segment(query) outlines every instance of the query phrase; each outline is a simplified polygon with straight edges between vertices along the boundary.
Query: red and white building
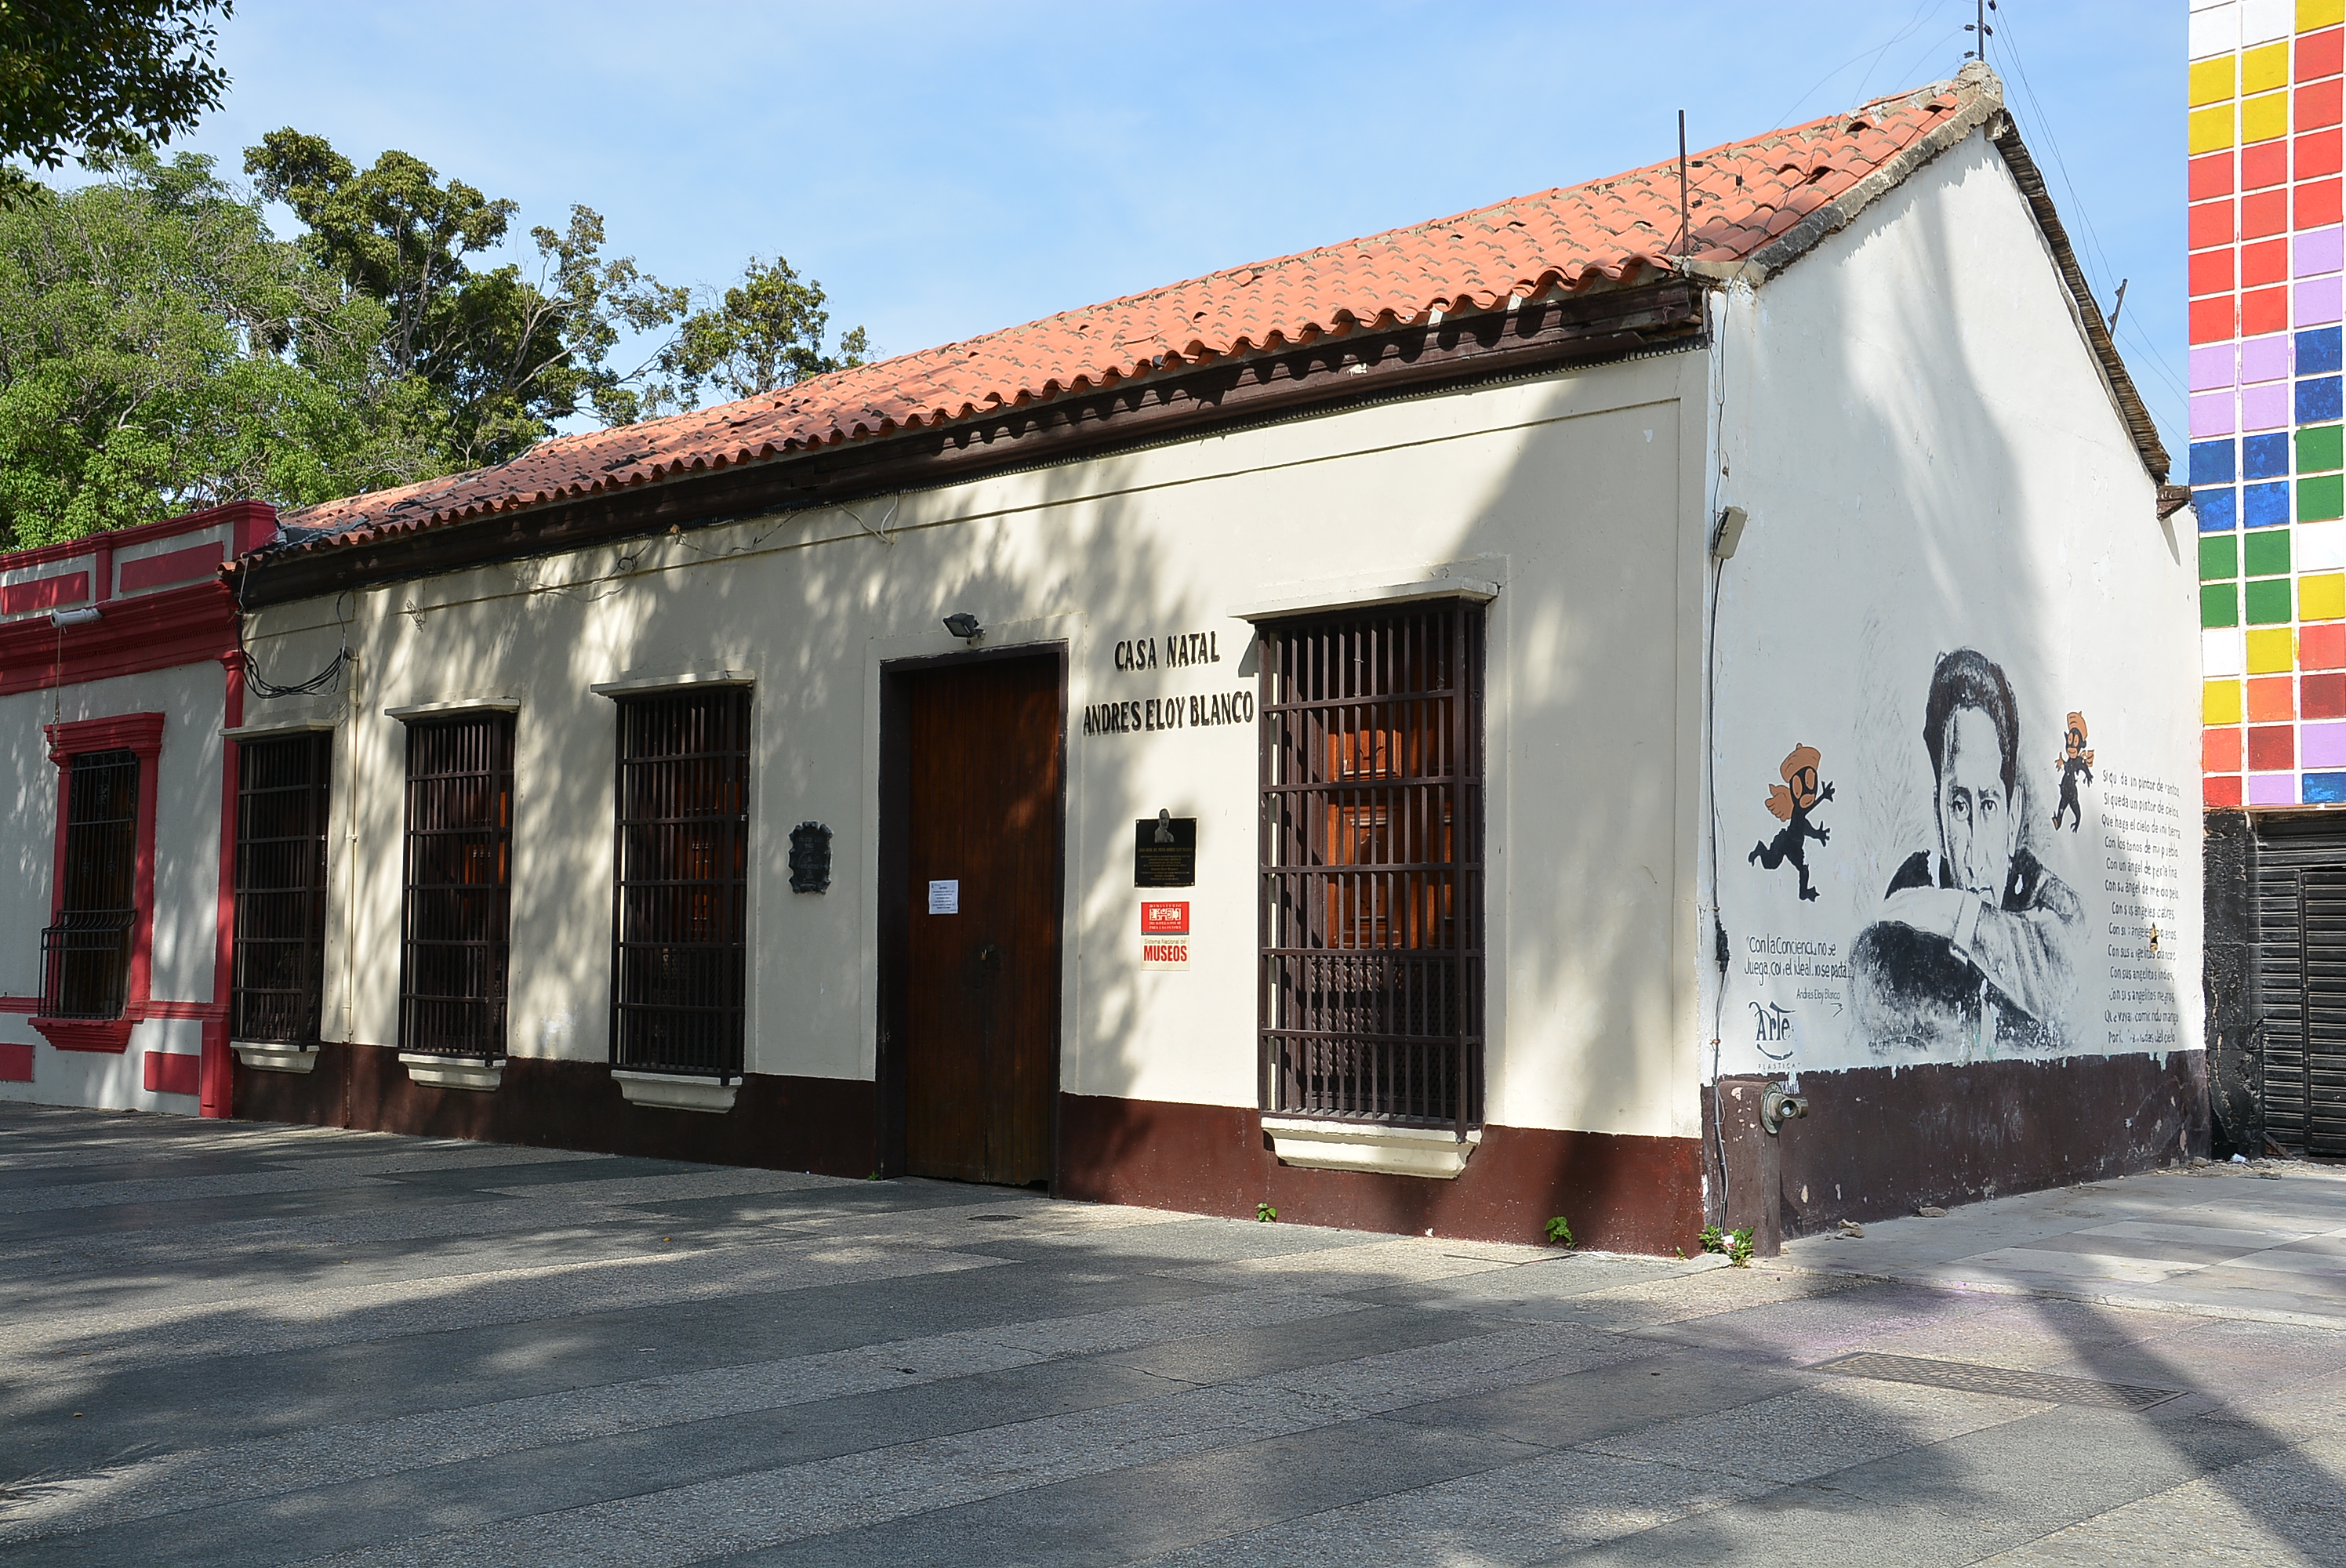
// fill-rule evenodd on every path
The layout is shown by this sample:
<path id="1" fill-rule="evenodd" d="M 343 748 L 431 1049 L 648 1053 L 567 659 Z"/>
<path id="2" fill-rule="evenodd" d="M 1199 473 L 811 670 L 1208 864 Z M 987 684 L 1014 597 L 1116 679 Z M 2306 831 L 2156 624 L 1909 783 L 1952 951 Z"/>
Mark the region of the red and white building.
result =
<path id="1" fill-rule="evenodd" d="M 273 534 L 276 515 L 265 504 L 240 503 L 108 535 L 0 555 L 0 719 L 12 738 L 7 788 L 15 804 L 9 874 L 0 878 L 0 1099 L 228 1115 L 237 749 L 223 738 L 240 723 L 245 686 L 234 611 L 219 566 Z"/>

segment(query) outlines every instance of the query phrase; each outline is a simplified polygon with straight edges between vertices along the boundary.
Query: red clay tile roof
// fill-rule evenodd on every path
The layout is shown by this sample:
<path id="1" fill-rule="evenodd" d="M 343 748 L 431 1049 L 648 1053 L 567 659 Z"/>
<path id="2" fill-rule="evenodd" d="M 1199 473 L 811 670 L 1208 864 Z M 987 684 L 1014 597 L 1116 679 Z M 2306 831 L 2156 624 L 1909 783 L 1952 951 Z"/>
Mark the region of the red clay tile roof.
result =
<path id="1" fill-rule="evenodd" d="M 1432 312 L 1497 307 L 1508 299 L 1618 285 L 1675 270 L 1680 219 L 1676 158 L 1622 175 L 1524 197 L 1454 217 L 1221 272 L 802 382 L 776 393 L 640 423 L 552 439 L 498 466 L 321 504 L 284 518 L 294 528 L 331 530 L 301 548 L 353 544 L 436 524 L 954 422 L 1219 358 L 1298 345 L 1323 335 L 1421 322 Z M 2002 106 L 1995 77 L 1973 70 L 1962 78 L 1696 155 L 1688 170 L 1693 195 L 1691 260 L 1715 268 L 1787 260 L 1840 225 L 1949 142 Z"/>

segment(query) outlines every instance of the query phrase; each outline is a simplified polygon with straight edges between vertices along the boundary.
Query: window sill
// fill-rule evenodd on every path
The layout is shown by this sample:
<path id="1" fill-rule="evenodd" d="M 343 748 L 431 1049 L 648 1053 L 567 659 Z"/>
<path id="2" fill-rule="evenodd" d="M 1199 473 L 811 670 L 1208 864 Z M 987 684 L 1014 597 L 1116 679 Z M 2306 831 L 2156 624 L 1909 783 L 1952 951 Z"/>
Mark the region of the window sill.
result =
<path id="1" fill-rule="evenodd" d="M 111 1019 L 66 1019 L 36 1015 L 29 1020 L 32 1027 L 58 1050 L 123 1054 L 136 1021 L 126 1017 Z"/>
<path id="2" fill-rule="evenodd" d="M 740 1081 L 725 1082 L 713 1077 L 698 1077 L 613 1069 L 612 1077 L 630 1103 L 649 1107 L 719 1114 L 729 1112 L 735 1102 Z"/>
<path id="3" fill-rule="evenodd" d="M 1450 1180 L 1461 1175 L 1482 1136 L 1481 1129 L 1470 1130 L 1463 1140 L 1449 1130 L 1392 1126 L 1270 1115 L 1261 1117 L 1262 1130 L 1272 1138 L 1274 1152 L 1282 1164 L 1303 1168 L 1368 1172 Z"/>
<path id="4" fill-rule="evenodd" d="M 447 1057 L 424 1054 L 401 1053 L 400 1059 L 413 1082 L 423 1086 L 486 1092 L 495 1091 L 501 1083 L 503 1060 L 492 1062 L 475 1058 Z"/>
<path id="5" fill-rule="evenodd" d="M 241 1065 L 260 1070 L 305 1074 L 312 1071 L 318 1056 L 316 1048 L 278 1043 L 231 1041 Z"/>

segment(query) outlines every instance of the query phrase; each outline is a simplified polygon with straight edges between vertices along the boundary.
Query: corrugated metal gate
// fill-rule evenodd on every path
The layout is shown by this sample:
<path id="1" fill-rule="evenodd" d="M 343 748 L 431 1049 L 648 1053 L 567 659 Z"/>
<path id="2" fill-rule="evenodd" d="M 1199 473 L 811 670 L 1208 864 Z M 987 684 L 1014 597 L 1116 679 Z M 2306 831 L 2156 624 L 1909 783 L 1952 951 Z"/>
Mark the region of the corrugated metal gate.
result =
<path id="1" fill-rule="evenodd" d="M 2346 1155 L 2346 822 L 2328 816 L 2317 819 L 2269 819 L 2257 822 L 2257 982 L 2261 1014 L 2260 1089 L 2266 1135 L 2283 1148 L 2318 1155 Z"/>

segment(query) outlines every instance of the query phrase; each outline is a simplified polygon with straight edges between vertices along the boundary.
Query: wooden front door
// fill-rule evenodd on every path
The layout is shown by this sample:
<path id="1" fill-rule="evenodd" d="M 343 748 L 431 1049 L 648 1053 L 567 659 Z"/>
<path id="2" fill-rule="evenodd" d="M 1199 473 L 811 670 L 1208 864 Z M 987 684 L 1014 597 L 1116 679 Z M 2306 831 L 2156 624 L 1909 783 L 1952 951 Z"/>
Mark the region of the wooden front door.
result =
<path id="1" fill-rule="evenodd" d="M 911 1174 L 1018 1186 L 1049 1181 L 1060 978 L 1062 673 L 1056 656 L 966 661 L 898 677 L 902 719 L 896 760 L 903 774 L 897 829 L 903 842 L 902 1001 L 904 1168 Z"/>

